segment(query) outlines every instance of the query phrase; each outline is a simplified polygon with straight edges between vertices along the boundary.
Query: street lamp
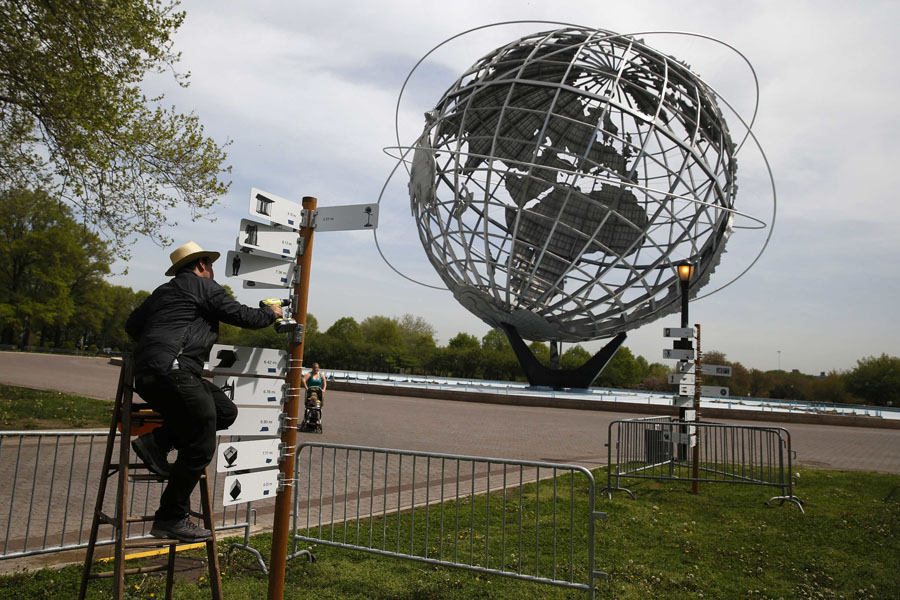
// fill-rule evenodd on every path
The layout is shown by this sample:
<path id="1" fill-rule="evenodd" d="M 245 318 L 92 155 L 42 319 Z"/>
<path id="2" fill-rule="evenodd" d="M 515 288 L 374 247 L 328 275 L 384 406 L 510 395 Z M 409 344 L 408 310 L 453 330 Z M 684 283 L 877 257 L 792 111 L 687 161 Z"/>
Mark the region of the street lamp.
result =
<path id="1" fill-rule="evenodd" d="M 681 311 L 681 328 L 688 328 L 688 293 L 689 285 L 694 273 L 695 265 L 687 261 L 681 261 L 676 266 L 678 276 L 681 283 L 682 306 Z"/>

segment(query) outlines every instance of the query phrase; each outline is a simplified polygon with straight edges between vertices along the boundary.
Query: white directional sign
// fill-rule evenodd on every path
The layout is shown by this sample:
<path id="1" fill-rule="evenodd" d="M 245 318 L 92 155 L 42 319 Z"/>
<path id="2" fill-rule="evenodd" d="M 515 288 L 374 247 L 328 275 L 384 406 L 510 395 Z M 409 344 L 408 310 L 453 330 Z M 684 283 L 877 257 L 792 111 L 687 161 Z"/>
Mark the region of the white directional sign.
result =
<path id="1" fill-rule="evenodd" d="M 227 276 L 280 287 L 287 288 L 293 285 L 292 276 L 295 265 L 294 261 L 286 261 L 277 258 L 242 252 L 228 251 L 225 266 Z"/>
<path id="2" fill-rule="evenodd" d="M 674 398 L 675 402 L 674 403 L 676 407 L 686 407 L 690 408 L 694 406 L 694 400 L 693 395 L 679 395 Z"/>
<path id="3" fill-rule="evenodd" d="M 209 370 L 216 374 L 245 374 L 278 377 L 283 377 L 286 373 L 288 362 L 288 354 L 284 351 L 275 349 L 235 346 L 216 344 L 210 350 Z"/>
<path id="4" fill-rule="evenodd" d="M 247 219 L 241 219 L 240 232 L 237 243 L 240 248 L 247 248 L 284 258 L 291 258 L 296 257 L 300 238 L 296 231 L 278 226 L 267 225 Z"/>
<path id="5" fill-rule="evenodd" d="M 684 420 L 687 421 L 696 421 L 696 410 L 692 409 L 689 409 L 684 411 Z"/>
<path id="6" fill-rule="evenodd" d="M 217 472 L 231 472 L 242 470 L 273 467 L 278 465 L 280 453 L 279 447 L 281 442 L 278 438 L 224 443 L 219 444 L 217 455 Z"/>
<path id="7" fill-rule="evenodd" d="M 279 435 L 281 408 L 244 407 L 239 409 L 237 418 L 229 428 L 216 432 L 220 436 L 251 436 L 270 437 Z"/>
<path id="8" fill-rule="evenodd" d="M 679 384 L 679 395 L 686 396 L 693 396 L 695 392 L 695 384 Z"/>
<path id="9" fill-rule="evenodd" d="M 303 209 L 301 204 L 274 195 L 252 187 L 250 194 L 249 213 L 262 219 L 271 221 L 291 228 L 298 229 L 303 226 Z"/>
<path id="10" fill-rule="evenodd" d="M 696 363 L 692 362 L 679 362 L 676 366 L 681 373 L 688 374 L 696 374 Z"/>
<path id="11" fill-rule="evenodd" d="M 314 223 L 314 228 L 317 232 L 371 229 L 377 229 L 379 204 L 361 204 L 359 205 L 352 205 L 325 207 L 317 208 Z"/>
<path id="12" fill-rule="evenodd" d="M 701 386 L 700 392 L 702 396 L 727 397 L 729 394 L 729 387 L 709 386 Z"/>
<path id="13" fill-rule="evenodd" d="M 678 373 L 674 374 L 668 374 L 668 384 L 686 384 L 693 385 L 696 381 L 696 376 L 692 373 Z"/>
<path id="14" fill-rule="evenodd" d="M 267 498 L 273 498 L 277 495 L 279 469 L 269 469 L 269 470 L 226 476 L 224 485 L 223 506 L 229 506 Z"/>
<path id="15" fill-rule="evenodd" d="M 663 359 L 686 360 L 690 360 L 694 358 L 694 349 L 663 349 Z"/>
<path id="16" fill-rule="evenodd" d="M 669 337 L 682 338 L 694 338 L 694 328 L 664 328 L 663 336 L 669 338 Z"/>
<path id="17" fill-rule="evenodd" d="M 728 366 L 711 365 L 705 364 L 701 364 L 701 374 L 705 375 L 724 376 L 732 376 L 732 367 Z"/>
<path id="18" fill-rule="evenodd" d="M 225 392 L 236 405 L 267 406 L 280 406 L 284 401 L 284 392 L 285 384 L 283 380 L 273 378 L 222 376 L 213 377 L 213 383 Z"/>

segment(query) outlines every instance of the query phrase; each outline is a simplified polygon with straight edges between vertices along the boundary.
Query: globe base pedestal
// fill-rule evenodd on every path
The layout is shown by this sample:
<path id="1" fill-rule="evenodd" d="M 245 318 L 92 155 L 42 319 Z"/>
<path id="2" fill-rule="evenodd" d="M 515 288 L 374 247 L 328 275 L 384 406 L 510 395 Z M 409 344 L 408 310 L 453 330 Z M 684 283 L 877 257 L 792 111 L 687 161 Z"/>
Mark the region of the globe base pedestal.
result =
<path id="1" fill-rule="evenodd" d="M 568 389 L 587 389 L 609 362 L 615 353 L 625 340 L 627 336 L 624 332 L 620 332 L 613 338 L 598 352 L 582 366 L 576 369 L 554 369 L 541 364 L 519 334 L 514 326 L 504 323 L 502 326 L 530 385 L 538 387 L 547 387 L 557 390 Z"/>

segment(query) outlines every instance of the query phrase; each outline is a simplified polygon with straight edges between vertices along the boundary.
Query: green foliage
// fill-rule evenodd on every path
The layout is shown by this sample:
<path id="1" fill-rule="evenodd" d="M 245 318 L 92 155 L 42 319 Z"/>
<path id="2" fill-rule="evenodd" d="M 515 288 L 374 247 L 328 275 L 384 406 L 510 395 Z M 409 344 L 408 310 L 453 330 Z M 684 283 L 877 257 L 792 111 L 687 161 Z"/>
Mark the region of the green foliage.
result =
<path id="1" fill-rule="evenodd" d="M 565 350 L 560 358 L 560 367 L 564 369 L 575 369 L 581 366 L 591 358 L 591 354 L 579 345 L 574 345 Z"/>
<path id="2" fill-rule="evenodd" d="M 87 428 L 108 427 L 110 423 L 112 406 L 109 401 L 70 395 L 61 392 L 37 390 L 0 385 L 0 430 L 25 430 L 51 428 Z"/>
<path id="3" fill-rule="evenodd" d="M 228 188 L 218 180 L 226 154 L 213 140 L 206 138 L 198 118 L 165 106 L 163 97 L 146 98 L 139 87 L 147 74 L 170 72 L 183 87 L 188 79 L 174 71 L 180 57 L 173 49 L 173 39 L 186 14 L 175 10 L 178 3 L 164 0 L 122 0 L 115 2 L 16 2 L 3 0 L 0 7 L 0 189 L 50 188 L 74 208 L 84 223 L 101 229 L 119 243 L 137 233 L 166 242 L 161 228 L 170 223 L 171 210 L 180 204 L 190 209 L 194 219 L 207 211 Z"/>
<path id="4" fill-rule="evenodd" d="M 85 330 L 102 331 L 109 311 L 105 301 L 111 287 L 102 279 L 109 271 L 111 255 L 105 243 L 74 220 L 68 208 L 42 191 L 17 190 L 0 190 L 0 329 L 2 333 L 2 343 L 28 345 L 33 332 L 40 332 L 42 345 L 50 341 L 58 345 L 66 328 L 72 323 Z"/>
<path id="5" fill-rule="evenodd" d="M 900 407 L 900 358 L 883 354 L 878 357 L 871 356 L 858 360 L 856 367 L 846 375 L 846 387 L 849 392 L 872 404 L 881 405 L 891 404 Z"/>
<path id="6" fill-rule="evenodd" d="M 641 366 L 635 358 L 631 350 L 622 345 L 617 351 L 606 367 L 595 380 L 594 385 L 600 387 L 627 388 L 635 387 L 642 379 L 643 370 Z"/>

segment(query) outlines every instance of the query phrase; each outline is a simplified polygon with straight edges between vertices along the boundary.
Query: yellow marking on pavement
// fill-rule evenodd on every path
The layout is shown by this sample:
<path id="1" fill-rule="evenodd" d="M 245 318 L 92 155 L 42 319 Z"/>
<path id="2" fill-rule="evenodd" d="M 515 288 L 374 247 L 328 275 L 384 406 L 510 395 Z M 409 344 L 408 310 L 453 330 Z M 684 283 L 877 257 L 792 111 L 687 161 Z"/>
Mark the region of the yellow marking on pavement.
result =
<path id="1" fill-rule="evenodd" d="M 166 554 L 170 551 L 167 549 L 160 549 L 158 550 L 154 550 L 125 555 L 124 559 L 127 560 L 145 558 Z M 207 543 L 203 542 L 198 542 L 200 543 L 185 544 L 177 545 L 175 549 L 176 552 L 200 548 L 204 547 Z M 108 562 L 114 560 L 114 557 L 105 558 L 99 559 L 98 562 Z"/>

